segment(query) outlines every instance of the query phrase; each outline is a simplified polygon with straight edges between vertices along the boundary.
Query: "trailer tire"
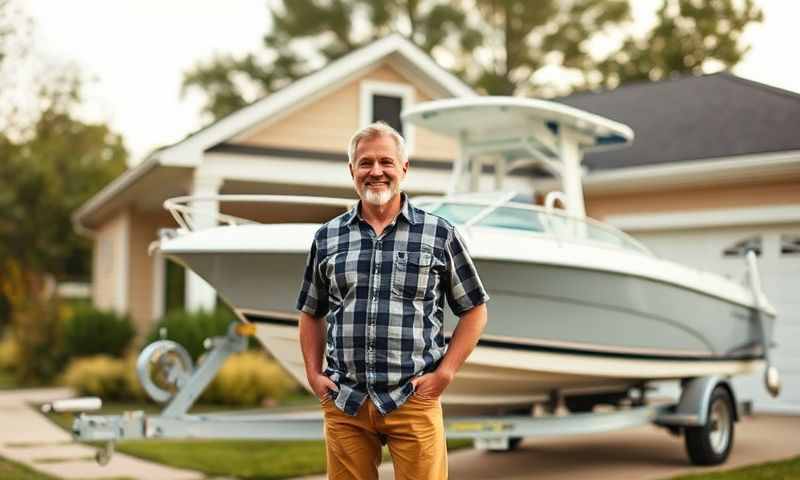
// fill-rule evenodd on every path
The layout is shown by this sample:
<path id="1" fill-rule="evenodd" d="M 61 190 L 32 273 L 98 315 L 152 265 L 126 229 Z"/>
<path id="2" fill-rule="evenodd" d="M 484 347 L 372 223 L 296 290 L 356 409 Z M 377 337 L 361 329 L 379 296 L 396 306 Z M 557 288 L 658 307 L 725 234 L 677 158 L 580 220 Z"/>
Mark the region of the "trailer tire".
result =
<path id="1" fill-rule="evenodd" d="M 734 439 L 734 431 L 735 409 L 731 396 L 726 388 L 718 384 L 711 393 L 705 425 L 685 428 L 685 445 L 687 453 L 692 463 L 698 465 L 717 465 L 725 462 L 731 451 Z"/>

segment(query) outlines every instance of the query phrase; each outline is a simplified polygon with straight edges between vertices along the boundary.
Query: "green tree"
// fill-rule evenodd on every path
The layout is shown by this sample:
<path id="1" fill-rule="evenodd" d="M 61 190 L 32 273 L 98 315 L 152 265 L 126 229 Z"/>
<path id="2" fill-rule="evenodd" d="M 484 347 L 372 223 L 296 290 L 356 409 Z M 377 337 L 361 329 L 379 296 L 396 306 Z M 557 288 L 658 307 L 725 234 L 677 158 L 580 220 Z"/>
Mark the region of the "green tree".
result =
<path id="1" fill-rule="evenodd" d="M 38 59 L 28 54 L 31 35 L 18 35 L 29 21 L 12 3 L 0 1 L 0 33 L 0 45 L 0 102 L 3 124 L 0 130 L 0 278 L 0 292 L 23 358 L 17 373 L 21 380 L 32 381 L 51 378 L 60 367 L 58 352 L 60 320 L 66 312 L 53 292 L 57 281 L 67 278 L 87 278 L 90 271 L 90 242 L 76 233 L 70 217 L 75 209 L 125 169 L 127 154 L 121 137 L 102 124 L 91 124 L 78 119 L 74 113 L 81 103 L 81 79 L 75 70 L 67 68 L 46 70 L 37 63 Z M 34 72 L 35 81 L 28 83 L 16 81 L 18 75 Z"/>
<path id="2" fill-rule="evenodd" d="M 289 2 L 270 2 L 271 29 L 264 39 L 264 50 L 238 58 L 228 55 L 218 56 L 196 66 L 184 74 L 184 92 L 197 88 L 206 94 L 205 112 L 213 118 L 219 118 L 242 107 L 250 99 L 270 93 L 351 51 L 392 33 L 400 33 L 480 90 L 492 94 L 511 94 L 536 87 L 531 80 L 534 73 L 548 65 L 572 66 L 585 64 L 589 58 L 587 47 L 592 38 L 629 17 L 627 0 L 574 0 L 566 11 L 559 0 L 526 1 L 522 0 L 332 0 L 293 0 Z M 561 55 L 549 55 L 554 45 L 561 49 Z"/>
<path id="3" fill-rule="evenodd" d="M 183 91 L 201 90 L 206 96 L 205 113 L 216 119 L 236 110 L 255 98 L 272 92 L 353 50 L 391 33 L 400 33 L 431 55 L 440 63 L 485 94 L 551 95 L 557 92 L 538 75 L 548 67 L 572 72 L 572 88 L 613 87 L 630 80 L 662 78 L 675 73 L 697 73 L 714 61 L 725 67 L 735 65 L 746 51 L 739 38 L 746 26 L 763 18 L 760 10 L 747 0 L 742 5 L 734 0 L 665 0 L 659 11 L 655 27 L 643 39 L 633 36 L 628 0 L 544 0 L 533 2 L 522 0 L 293 0 L 289 2 L 271 2 L 268 8 L 271 25 L 261 50 L 239 58 L 229 55 L 218 56 L 197 65 L 184 74 Z M 597 38 L 621 35 L 625 38 L 606 58 L 596 58 L 589 47 Z"/>
<path id="4" fill-rule="evenodd" d="M 599 64 L 594 81 L 587 79 L 588 86 L 612 88 L 629 81 L 659 80 L 679 73 L 701 74 L 712 68 L 717 70 L 731 67 L 738 63 L 750 48 L 741 41 L 742 33 L 749 24 L 763 21 L 763 13 L 756 5 L 754 0 L 735 1 L 731 0 L 696 1 L 690 0 L 665 0 L 657 13 L 657 24 L 645 37 L 637 38 L 629 34 L 621 48 Z"/>

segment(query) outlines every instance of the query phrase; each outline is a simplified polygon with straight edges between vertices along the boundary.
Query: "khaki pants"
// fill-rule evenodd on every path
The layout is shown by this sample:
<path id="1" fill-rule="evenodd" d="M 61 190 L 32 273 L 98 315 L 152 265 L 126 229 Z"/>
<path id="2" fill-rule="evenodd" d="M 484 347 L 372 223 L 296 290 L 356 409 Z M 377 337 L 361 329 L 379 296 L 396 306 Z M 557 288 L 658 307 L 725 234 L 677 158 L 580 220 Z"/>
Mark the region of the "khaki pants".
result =
<path id="1" fill-rule="evenodd" d="M 447 455 L 441 404 L 439 399 L 428 400 L 412 395 L 405 404 L 384 417 L 368 398 L 355 416 L 349 416 L 339 410 L 330 399 L 321 403 L 324 412 L 328 478 L 334 480 L 378 480 L 377 469 L 381 461 L 381 435 L 385 436 L 393 461 L 396 480 L 447 480 Z"/>

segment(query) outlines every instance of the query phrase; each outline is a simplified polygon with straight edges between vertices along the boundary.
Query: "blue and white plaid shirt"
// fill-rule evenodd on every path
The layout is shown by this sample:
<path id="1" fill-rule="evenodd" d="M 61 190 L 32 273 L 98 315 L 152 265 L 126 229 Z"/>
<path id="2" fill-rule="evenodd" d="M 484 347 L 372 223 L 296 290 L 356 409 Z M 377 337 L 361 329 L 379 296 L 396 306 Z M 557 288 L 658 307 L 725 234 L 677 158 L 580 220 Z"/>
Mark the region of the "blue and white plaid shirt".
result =
<path id="1" fill-rule="evenodd" d="M 463 242 L 453 226 L 445 220 L 412 206 L 403 192 L 401 212 L 379 237 L 360 215 L 360 202 L 353 209 L 323 225 L 316 233 L 308 258 L 297 308 L 314 317 L 327 319 L 325 374 L 340 388 L 333 393 L 337 407 L 349 415 L 355 415 L 368 396 L 384 416 L 402 405 L 413 392 L 412 378 L 434 370 L 446 351 L 443 322 L 445 297 L 453 313 L 459 316 L 489 299 Z"/>

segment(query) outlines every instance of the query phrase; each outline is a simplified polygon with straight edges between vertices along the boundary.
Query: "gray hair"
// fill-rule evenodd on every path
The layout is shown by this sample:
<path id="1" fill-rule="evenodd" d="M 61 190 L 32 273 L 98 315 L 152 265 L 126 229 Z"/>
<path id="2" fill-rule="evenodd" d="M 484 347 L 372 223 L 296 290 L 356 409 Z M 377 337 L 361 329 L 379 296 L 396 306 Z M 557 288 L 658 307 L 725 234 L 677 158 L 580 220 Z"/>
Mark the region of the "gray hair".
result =
<path id="1" fill-rule="evenodd" d="M 408 160 L 406 153 L 405 141 L 401 135 L 392 127 L 383 121 L 377 121 L 363 128 L 354 134 L 349 143 L 348 156 L 349 163 L 353 164 L 355 157 L 357 146 L 361 140 L 370 139 L 382 136 L 388 136 L 392 138 L 396 144 L 398 156 L 398 160 L 400 160 L 401 164 L 405 164 Z"/>

